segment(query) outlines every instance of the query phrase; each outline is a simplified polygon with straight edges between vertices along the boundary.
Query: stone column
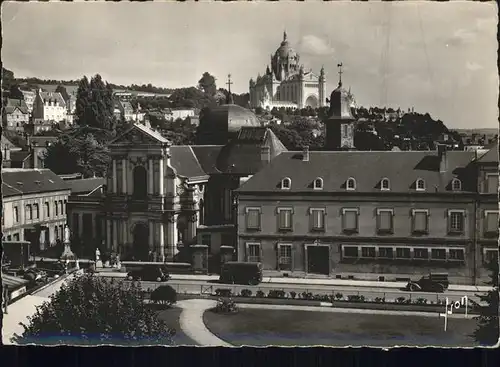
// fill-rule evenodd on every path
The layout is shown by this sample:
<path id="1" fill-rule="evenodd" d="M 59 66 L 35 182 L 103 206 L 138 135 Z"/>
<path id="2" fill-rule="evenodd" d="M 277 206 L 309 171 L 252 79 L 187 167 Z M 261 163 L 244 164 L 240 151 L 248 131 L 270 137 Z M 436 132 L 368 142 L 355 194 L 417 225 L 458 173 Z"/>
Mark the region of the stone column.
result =
<path id="1" fill-rule="evenodd" d="M 159 224 L 159 260 L 163 262 L 165 261 L 165 257 L 164 240 L 164 225 L 161 221 Z"/>
<path id="2" fill-rule="evenodd" d="M 90 214 L 92 215 L 92 234 L 94 238 L 97 237 L 96 228 L 96 217 L 95 213 Z"/>
<path id="3" fill-rule="evenodd" d="M 187 219 L 187 240 L 188 242 L 192 242 L 196 237 L 197 227 L 197 217 L 198 217 L 197 213 L 192 213 Z"/>
<path id="4" fill-rule="evenodd" d="M 172 261 L 175 254 L 177 254 L 177 219 L 175 214 L 169 214 L 167 221 L 167 247 L 165 255 L 168 261 Z"/>
<path id="5" fill-rule="evenodd" d="M 112 175 L 113 175 L 112 179 L 112 183 L 113 187 L 112 186 L 113 193 L 117 194 L 117 170 L 116 161 L 114 158 L 112 161 Z"/>
<path id="6" fill-rule="evenodd" d="M 121 223 L 122 229 L 122 246 L 124 247 L 126 246 L 128 242 L 128 238 L 127 223 L 126 221 L 122 221 Z"/>
<path id="7" fill-rule="evenodd" d="M 127 159 L 122 159 L 122 190 L 123 194 L 127 194 L 128 193 L 127 186 L 127 174 L 128 170 L 127 163 Z"/>
<path id="8" fill-rule="evenodd" d="M 78 214 L 78 219 L 79 223 L 78 224 L 78 235 L 81 240 L 83 233 L 83 212 L 82 214 Z"/>
<path id="9" fill-rule="evenodd" d="M 153 163 L 153 159 L 149 158 L 148 161 L 148 193 L 149 195 L 153 195 L 153 186 L 154 180 Z"/>
<path id="10" fill-rule="evenodd" d="M 112 244 L 112 238 L 111 240 L 112 234 L 111 229 L 112 223 L 110 218 L 106 219 L 107 232 L 106 235 L 106 247 L 107 249 L 111 248 Z"/>
<path id="11" fill-rule="evenodd" d="M 150 250 L 154 250 L 155 236 L 154 226 L 154 222 L 153 221 L 149 221 L 149 232 L 148 245 Z"/>
<path id="12" fill-rule="evenodd" d="M 159 172 L 158 176 L 159 182 L 159 196 L 163 196 L 164 194 L 164 161 L 162 156 L 159 160 Z"/>
<path id="13" fill-rule="evenodd" d="M 113 220 L 113 243 L 112 250 L 116 252 L 118 248 L 118 222 L 117 220 Z"/>

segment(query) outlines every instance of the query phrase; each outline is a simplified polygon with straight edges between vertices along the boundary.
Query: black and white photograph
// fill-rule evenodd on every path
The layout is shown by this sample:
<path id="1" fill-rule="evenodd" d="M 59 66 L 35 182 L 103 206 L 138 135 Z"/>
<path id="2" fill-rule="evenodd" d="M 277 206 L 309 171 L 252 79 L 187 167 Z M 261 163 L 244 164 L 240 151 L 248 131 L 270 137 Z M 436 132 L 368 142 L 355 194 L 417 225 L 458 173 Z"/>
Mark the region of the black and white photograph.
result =
<path id="1" fill-rule="evenodd" d="M 289 347 L 485 347 L 499 344 L 499 142 L 497 39 L 498 10 L 496 2 L 355 2 L 154 2 L 2 2 L 2 138 L 2 343 L 11 345 Z"/>

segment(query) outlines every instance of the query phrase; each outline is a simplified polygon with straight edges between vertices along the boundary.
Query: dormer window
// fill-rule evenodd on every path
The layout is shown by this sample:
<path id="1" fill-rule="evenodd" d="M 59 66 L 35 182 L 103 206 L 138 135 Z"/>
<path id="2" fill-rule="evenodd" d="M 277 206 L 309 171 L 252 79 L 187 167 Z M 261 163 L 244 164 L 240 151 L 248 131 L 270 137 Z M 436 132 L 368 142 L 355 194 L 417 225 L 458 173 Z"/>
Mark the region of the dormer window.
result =
<path id="1" fill-rule="evenodd" d="M 388 178 L 383 178 L 381 181 L 381 186 L 380 186 L 382 191 L 389 191 L 390 189 L 390 182 Z"/>
<path id="2" fill-rule="evenodd" d="M 346 183 L 346 189 L 349 190 L 355 190 L 356 188 L 356 182 L 354 178 L 349 178 Z"/>
<path id="3" fill-rule="evenodd" d="M 416 190 L 419 191 L 425 191 L 425 182 L 424 180 L 419 178 L 418 180 L 417 178 L 416 185 Z"/>
<path id="4" fill-rule="evenodd" d="M 313 187 L 315 190 L 319 190 L 323 189 L 323 179 L 319 177 L 314 180 Z"/>
<path id="5" fill-rule="evenodd" d="M 291 187 L 291 179 L 287 177 L 283 179 L 281 183 L 281 188 L 284 189 L 290 189 Z"/>
<path id="6" fill-rule="evenodd" d="M 455 178 L 452 182 L 452 191 L 461 191 L 462 187 L 462 184 L 460 180 Z"/>

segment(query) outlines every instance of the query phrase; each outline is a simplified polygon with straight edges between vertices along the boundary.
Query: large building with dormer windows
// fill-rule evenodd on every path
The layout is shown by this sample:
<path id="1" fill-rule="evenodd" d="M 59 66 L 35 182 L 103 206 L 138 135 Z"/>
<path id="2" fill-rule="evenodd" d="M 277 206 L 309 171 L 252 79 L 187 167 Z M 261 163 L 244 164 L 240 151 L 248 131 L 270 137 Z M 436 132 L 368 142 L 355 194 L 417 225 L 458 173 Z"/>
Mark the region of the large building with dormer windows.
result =
<path id="1" fill-rule="evenodd" d="M 309 106 L 313 108 L 321 107 L 326 104 L 326 81 L 324 69 L 323 67 L 317 75 L 311 70 L 305 70 L 303 65 L 300 62 L 300 56 L 290 45 L 285 31 L 283 36 L 283 40 L 273 56 L 272 54 L 270 67 L 269 64 L 263 76 L 259 74 L 255 80 L 252 78 L 249 82 L 250 106 L 254 108 L 260 107 L 265 109 L 280 108 L 304 108 Z"/>
<path id="2" fill-rule="evenodd" d="M 322 152 L 284 152 L 238 189 L 238 257 L 240 261 L 262 261 L 265 270 L 299 275 L 318 274 L 329 276 L 395 280 L 432 272 L 447 272 L 454 283 L 477 284 L 489 276 L 482 265 L 498 255 L 498 146 L 481 157 L 472 152 L 448 151 L 442 145 L 436 151 L 394 152 L 356 152 L 352 151 Z"/>

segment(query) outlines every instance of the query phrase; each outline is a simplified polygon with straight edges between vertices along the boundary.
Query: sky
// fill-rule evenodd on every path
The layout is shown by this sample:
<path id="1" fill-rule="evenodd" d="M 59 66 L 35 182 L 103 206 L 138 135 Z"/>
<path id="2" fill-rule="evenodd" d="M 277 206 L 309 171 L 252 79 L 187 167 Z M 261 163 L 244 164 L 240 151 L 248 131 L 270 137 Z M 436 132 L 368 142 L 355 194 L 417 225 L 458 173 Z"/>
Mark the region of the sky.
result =
<path id="1" fill-rule="evenodd" d="M 350 87 L 359 105 L 409 108 L 422 113 L 429 112 L 434 119 L 441 119 L 449 128 L 498 128 L 497 14 L 496 3 L 460 2 L 443 3 L 405 2 L 325 2 L 159 3 L 97 2 L 85 3 L 46 3 L 2 2 L 3 43 L 1 52 L 4 66 L 13 71 L 16 77 L 31 77 L 68 80 L 100 73 L 104 79 L 116 84 L 146 84 L 174 88 L 196 85 L 204 71 L 217 77 L 218 87 L 226 87 L 227 75 L 232 74 L 232 91 L 236 93 L 248 92 L 249 79 L 264 73 L 271 56 L 279 46 L 285 29 L 290 44 L 298 52 L 306 70 L 311 69 L 316 72 L 324 65 L 327 77 L 327 94 L 331 92 L 338 84 L 337 63 L 343 62 L 343 86 Z"/>

